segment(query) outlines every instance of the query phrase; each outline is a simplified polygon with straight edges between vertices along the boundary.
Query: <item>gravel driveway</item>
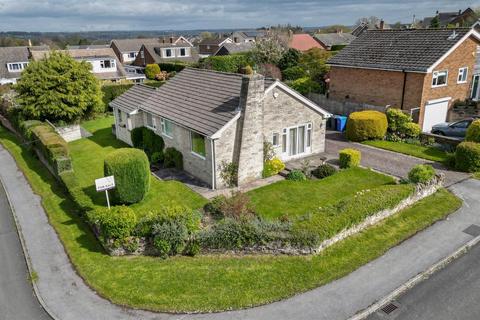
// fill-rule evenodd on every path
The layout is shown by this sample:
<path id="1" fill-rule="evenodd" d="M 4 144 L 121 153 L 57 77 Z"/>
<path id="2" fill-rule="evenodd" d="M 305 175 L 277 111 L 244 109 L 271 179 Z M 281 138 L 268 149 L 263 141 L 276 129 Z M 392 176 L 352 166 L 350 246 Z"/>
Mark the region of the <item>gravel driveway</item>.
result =
<path id="1" fill-rule="evenodd" d="M 326 153 L 329 158 L 338 158 L 339 151 L 346 148 L 353 148 L 361 151 L 362 155 L 361 165 L 365 167 L 370 167 L 376 170 L 401 178 L 407 178 L 409 172 L 412 167 L 418 164 L 431 164 L 437 171 L 445 174 L 445 186 L 447 187 L 469 178 L 469 174 L 449 170 L 442 164 L 402 154 L 347 141 L 341 133 L 332 131 L 328 131 L 326 135 Z"/>

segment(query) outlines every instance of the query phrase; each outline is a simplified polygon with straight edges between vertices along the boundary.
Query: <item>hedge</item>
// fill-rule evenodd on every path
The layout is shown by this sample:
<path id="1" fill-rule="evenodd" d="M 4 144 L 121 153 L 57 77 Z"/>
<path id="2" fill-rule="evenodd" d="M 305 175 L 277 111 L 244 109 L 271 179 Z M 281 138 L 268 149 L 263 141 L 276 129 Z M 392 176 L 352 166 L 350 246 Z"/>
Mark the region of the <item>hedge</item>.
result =
<path id="1" fill-rule="evenodd" d="M 361 152 L 357 150 L 348 148 L 340 151 L 339 156 L 340 168 L 344 169 L 347 168 L 356 167 L 360 165 L 361 159 Z"/>
<path id="2" fill-rule="evenodd" d="M 181 170 L 183 170 L 183 156 L 181 152 L 172 147 L 168 147 L 170 148 L 165 149 L 164 156 L 164 167 L 167 168 L 175 168 Z"/>
<path id="3" fill-rule="evenodd" d="M 462 142 L 457 146 L 455 154 L 455 161 L 456 169 L 467 172 L 476 172 L 480 171 L 480 143 L 470 142 Z"/>
<path id="4" fill-rule="evenodd" d="M 209 69 L 217 71 L 226 72 L 237 73 L 242 71 L 240 70 L 250 64 L 248 59 L 246 55 L 239 54 L 237 55 L 215 56 L 211 56 L 203 59 L 199 61 L 199 66 L 204 69 Z"/>
<path id="5" fill-rule="evenodd" d="M 150 174 L 148 158 L 144 152 L 140 150 L 131 148 L 121 148 L 110 153 L 105 157 L 104 164 L 104 172 L 105 176 L 114 176 L 115 180 L 115 187 L 113 190 L 113 199 L 116 203 L 125 204 L 136 203 L 142 200 L 149 190 L 150 184 Z"/>
<path id="6" fill-rule="evenodd" d="M 128 90 L 134 85 L 132 84 L 114 84 L 110 85 L 103 85 L 101 89 L 103 93 L 103 100 L 105 107 L 105 111 L 108 110 L 110 102 Z"/>
<path id="7" fill-rule="evenodd" d="M 172 72 L 179 72 L 183 70 L 183 69 L 188 65 L 182 62 L 173 62 L 171 63 L 160 63 L 158 64 L 161 70 L 169 73 Z"/>
<path id="8" fill-rule="evenodd" d="M 478 120 L 473 121 L 467 130 L 465 140 L 468 141 L 480 143 L 480 119 Z"/>
<path id="9" fill-rule="evenodd" d="M 160 153 L 163 158 L 164 141 L 162 137 L 158 135 L 152 130 L 145 127 L 134 128 L 131 132 L 131 136 L 132 144 L 135 148 L 139 149 L 144 150 L 150 160 L 151 160 L 153 154 Z"/>
<path id="10" fill-rule="evenodd" d="M 347 122 L 346 129 L 346 136 L 348 140 L 355 141 L 359 142 L 372 139 L 383 139 L 386 134 L 388 125 L 386 115 L 380 112 L 371 110 L 366 111 L 354 112 L 350 114 Z"/>

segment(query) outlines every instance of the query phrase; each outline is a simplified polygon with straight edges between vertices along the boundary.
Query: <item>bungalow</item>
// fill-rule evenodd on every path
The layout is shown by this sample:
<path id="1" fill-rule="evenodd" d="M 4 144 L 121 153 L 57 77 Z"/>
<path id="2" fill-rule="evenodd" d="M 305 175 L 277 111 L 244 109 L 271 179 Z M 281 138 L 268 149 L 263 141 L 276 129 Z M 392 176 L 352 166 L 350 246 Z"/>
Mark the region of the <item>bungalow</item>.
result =
<path id="1" fill-rule="evenodd" d="M 241 43 L 226 43 L 220 47 L 220 49 L 213 55 L 217 56 L 221 56 L 235 54 L 248 52 L 252 50 L 254 46 L 254 42 L 245 42 Z"/>
<path id="2" fill-rule="evenodd" d="M 458 27 L 462 27 L 469 26 L 473 24 L 477 18 L 477 16 L 474 10 L 470 8 L 464 10 L 460 10 L 453 12 L 442 12 L 436 11 L 435 16 L 431 17 L 426 17 L 419 23 L 423 28 L 427 28 L 431 27 L 432 22 L 436 17 L 439 27 L 443 28 L 451 26 Z"/>
<path id="3" fill-rule="evenodd" d="M 321 45 L 325 50 L 337 50 L 341 49 L 351 43 L 356 37 L 349 33 L 345 33 L 341 32 L 332 33 L 320 34 L 315 34 L 314 37 Z"/>
<path id="4" fill-rule="evenodd" d="M 76 60 L 89 62 L 92 66 L 92 73 L 100 80 L 106 82 L 115 82 L 125 80 L 130 78 L 125 71 L 122 64 L 117 61 L 117 58 L 114 52 L 111 48 L 105 48 L 101 49 L 82 49 L 58 50 L 69 55 Z M 39 60 L 43 59 L 49 55 L 51 51 L 32 51 L 32 60 Z M 133 80 L 136 77 L 132 77 Z"/>
<path id="5" fill-rule="evenodd" d="M 290 36 L 290 39 L 288 44 L 289 48 L 295 49 L 299 51 L 304 52 L 309 50 L 313 48 L 318 48 L 323 49 L 319 42 L 314 39 L 311 35 L 307 34 L 294 34 Z"/>
<path id="6" fill-rule="evenodd" d="M 0 85 L 14 83 L 20 78 L 20 75 L 23 70 L 28 64 L 31 57 L 31 51 L 38 50 L 48 50 L 48 46 L 20 46 L 18 47 L 0 47 Z"/>
<path id="7" fill-rule="evenodd" d="M 229 43 L 233 43 L 233 41 L 229 38 L 220 37 L 216 38 L 210 38 L 202 40 L 199 44 L 199 51 L 200 57 L 207 57 L 212 55 L 216 53 L 224 44 Z"/>
<path id="8" fill-rule="evenodd" d="M 330 114 L 281 82 L 271 79 L 265 79 L 261 74 L 245 75 L 190 68 L 186 68 L 160 88 L 156 89 L 142 85 L 135 86 L 111 102 L 115 117 L 115 125 L 117 138 L 131 145 L 131 129 L 138 127 L 145 126 L 164 138 L 166 147 L 174 147 L 182 153 L 184 170 L 210 185 L 212 189 L 221 188 L 225 185 L 220 176 L 222 163 L 236 163 L 238 167 L 238 184 L 241 185 L 253 180 L 261 178 L 263 167 L 263 149 L 265 141 L 271 143 L 278 157 L 285 161 L 296 159 L 323 152 L 325 147 L 325 137 L 326 121 Z"/>
<path id="9" fill-rule="evenodd" d="M 396 30 L 368 30 L 330 60 L 329 99 L 381 106 L 392 105 L 411 113 L 425 132 L 429 132 L 433 125 L 446 121 L 448 112 L 456 100 L 480 99 L 480 58 L 478 54 L 480 42 L 480 35 L 476 30 L 465 28 L 455 29 L 418 29 Z"/>

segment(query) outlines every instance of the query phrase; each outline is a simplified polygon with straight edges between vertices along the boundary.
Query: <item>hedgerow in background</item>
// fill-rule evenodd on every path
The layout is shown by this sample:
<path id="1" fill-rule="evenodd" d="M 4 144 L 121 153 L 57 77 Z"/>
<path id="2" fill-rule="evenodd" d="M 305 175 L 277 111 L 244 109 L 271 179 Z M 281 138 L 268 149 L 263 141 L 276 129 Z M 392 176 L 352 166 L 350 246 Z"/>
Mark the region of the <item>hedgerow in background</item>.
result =
<path id="1" fill-rule="evenodd" d="M 470 142 L 461 142 L 457 147 L 455 153 L 455 164 L 457 169 L 462 171 L 469 172 L 476 172 L 480 171 L 480 143 Z"/>
<path id="2" fill-rule="evenodd" d="M 121 148 L 112 152 L 105 157 L 104 164 L 104 172 L 105 176 L 114 176 L 116 185 L 113 191 L 114 200 L 116 203 L 127 204 L 136 203 L 142 200 L 148 191 L 150 186 L 150 177 L 149 162 L 145 153 L 141 150 L 130 148 Z"/>
<path id="3" fill-rule="evenodd" d="M 410 171 L 408 175 L 409 180 L 413 183 L 425 183 L 431 180 L 435 175 L 435 169 L 430 165 L 415 165 Z"/>
<path id="4" fill-rule="evenodd" d="M 48 120 L 54 122 L 60 121 L 70 123 L 86 118 L 97 112 L 103 112 L 102 94 L 99 82 L 91 71 L 91 64 L 85 61 L 77 61 L 68 55 L 58 52 L 50 52 L 44 59 L 37 61 L 31 61 L 23 72 L 14 89 L 18 93 L 17 102 L 21 108 L 21 113 L 25 119 L 31 119 Z"/>
<path id="5" fill-rule="evenodd" d="M 350 114 L 347 122 L 346 129 L 346 136 L 348 140 L 360 142 L 362 141 L 374 139 L 383 139 L 387 131 L 388 124 L 386 115 L 380 112 L 371 110 L 365 110 L 367 111 L 354 112 Z"/>
<path id="6" fill-rule="evenodd" d="M 242 54 L 234 54 L 236 55 L 216 56 L 211 56 L 200 60 L 199 63 L 200 68 L 218 71 L 225 72 L 238 73 L 242 71 L 242 69 L 246 67 L 251 64 L 251 60 L 249 60 L 247 56 Z"/>
<path id="7" fill-rule="evenodd" d="M 161 70 L 158 64 L 147 64 L 145 68 L 145 75 L 148 79 L 152 80 L 155 79 L 156 75 L 160 74 L 161 72 Z"/>
<path id="8" fill-rule="evenodd" d="M 479 143 L 480 143 L 480 120 L 474 120 L 468 128 L 466 134 L 465 140 L 468 141 Z"/>
<path id="9" fill-rule="evenodd" d="M 340 168 L 344 169 L 353 167 L 357 167 L 360 165 L 361 159 L 361 152 L 357 150 L 348 148 L 340 151 L 339 156 Z"/>

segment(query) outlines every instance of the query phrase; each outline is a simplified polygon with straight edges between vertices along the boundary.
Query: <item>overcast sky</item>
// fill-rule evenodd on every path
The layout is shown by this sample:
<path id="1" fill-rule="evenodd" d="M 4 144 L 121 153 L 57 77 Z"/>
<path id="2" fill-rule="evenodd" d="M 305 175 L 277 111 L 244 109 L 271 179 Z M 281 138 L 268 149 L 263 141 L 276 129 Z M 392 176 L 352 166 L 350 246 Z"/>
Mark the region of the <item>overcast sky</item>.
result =
<path id="1" fill-rule="evenodd" d="M 383 18 L 388 22 L 393 23 L 397 21 L 410 22 L 414 13 L 417 17 L 432 16 L 436 10 L 447 11 L 454 11 L 471 6 L 480 6 L 480 0 L 348 0 L 237 0 L 128 0 L 94 0 L 0 0 L 0 31 L 52 31 L 127 30 L 169 30 L 239 28 L 253 28 L 262 26 L 288 23 L 303 26 L 321 26 L 335 24 L 343 24 L 352 25 L 360 17 L 373 15 Z"/>

